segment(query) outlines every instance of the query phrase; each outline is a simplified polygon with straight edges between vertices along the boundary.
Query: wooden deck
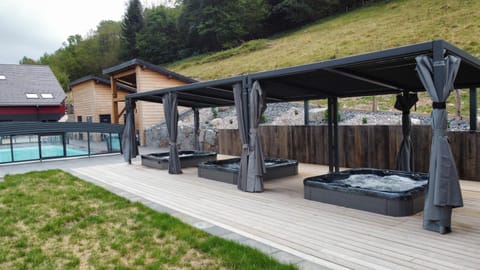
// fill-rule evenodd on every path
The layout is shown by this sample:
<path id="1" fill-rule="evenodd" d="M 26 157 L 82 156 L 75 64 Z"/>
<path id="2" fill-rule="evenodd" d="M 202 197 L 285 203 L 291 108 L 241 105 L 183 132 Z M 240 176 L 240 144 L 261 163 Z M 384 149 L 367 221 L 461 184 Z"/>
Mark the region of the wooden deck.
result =
<path id="1" fill-rule="evenodd" d="M 454 210 L 452 233 L 444 235 L 422 230 L 422 214 L 408 217 L 390 217 L 307 200 L 303 199 L 303 181 L 305 177 L 322 174 L 327 171 L 327 167 L 300 163 L 298 176 L 269 181 L 265 183 L 266 191 L 258 194 L 246 193 L 237 190 L 236 186 L 200 178 L 197 178 L 197 168 L 184 169 L 182 175 L 170 175 L 165 171 L 143 167 L 136 161 L 133 165 L 121 164 L 103 165 L 74 169 L 75 172 L 124 190 L 192 216 L 201 219 L 332 269 L 480 269 L 480 182 L 461 181 L 465 207 Z"/>

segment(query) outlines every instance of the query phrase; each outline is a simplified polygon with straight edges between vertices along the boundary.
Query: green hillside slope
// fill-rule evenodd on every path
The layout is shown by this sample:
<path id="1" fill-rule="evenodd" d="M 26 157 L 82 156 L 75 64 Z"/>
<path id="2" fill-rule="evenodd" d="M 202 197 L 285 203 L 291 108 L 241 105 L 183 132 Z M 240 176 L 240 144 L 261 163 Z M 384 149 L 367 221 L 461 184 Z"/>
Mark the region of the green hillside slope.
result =
<path id="1" fill-rule="evenodd" d="M 436 39 L 444 39 L 475 55 L 480 56 L 480 1 L 476 0 L 396 0 L 361 9 L 348 14 L 324 20 L 281 37 L 253 42 L 253 46 L 246 46 L 246 53 L 242 53 L 242 49 L 237 48 L 232 50 L 214 55 L 192 58 L 170 65 L 171 69 L 186 75 L 202 79 L 212 79 L 312 62 L 340 57 Z M 238 55 L 227 56 L 238 53 Z"/>
<path id="2" fill-rule="evenodd" d="M 171 64 L 169 68 L 182 74 L 203 80 L 220 78 L 308 63 L 405 45 L 436 39 L 444 39 L 467 51 L 476 56 L 480 56 L 480 1 L 476 0 L 398 0 L 396 1 L 387 1 L 346 14 L 326 19 L 298 30 L 275 38 L 252 41 L 247 43 L 240 47 L 210 55 L 199 56 Z M 391 109 L 392 99 L 387 97 L 384 101 L 381 97 L 380 109 L 385 108 Z M 463 111 L 469 108 L 463 105 Z M 467 98 L 463 93 L 463 100 Z M 419 104 L 421 110 L 423 104 Z"/>

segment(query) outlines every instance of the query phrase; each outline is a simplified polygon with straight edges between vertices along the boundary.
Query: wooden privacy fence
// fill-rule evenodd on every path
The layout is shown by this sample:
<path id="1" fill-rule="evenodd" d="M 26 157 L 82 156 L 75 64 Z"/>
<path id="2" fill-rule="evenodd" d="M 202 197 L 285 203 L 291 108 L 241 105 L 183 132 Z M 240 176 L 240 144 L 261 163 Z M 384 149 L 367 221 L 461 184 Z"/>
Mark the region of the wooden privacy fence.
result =
<path id="1" fill-rule="evenodd" d="M 352 168 L 367 167 L 386 169 L 396 169 L 396 157 L 402 138 L 401 126 L 364 125 L 366 126 L 339 126 L 339 166 Z M 262 143 L 265 156 L 282 158 L 295 159 L 301 162 L 328 165 L 328 126 L 262 126 L 258 129 L 262 138 Z M 461 179 L 480 180 L 480 132 L 448 132 L 452 150 Z M 432 132 L 430 126 L 412 126 L 412 138 L 415 154 L 415 172 L 428 172 Z M 226 129 L 218 132 L 218 153 L 232 155 L 241 155 L 241 145 L 238 130 Z"/>

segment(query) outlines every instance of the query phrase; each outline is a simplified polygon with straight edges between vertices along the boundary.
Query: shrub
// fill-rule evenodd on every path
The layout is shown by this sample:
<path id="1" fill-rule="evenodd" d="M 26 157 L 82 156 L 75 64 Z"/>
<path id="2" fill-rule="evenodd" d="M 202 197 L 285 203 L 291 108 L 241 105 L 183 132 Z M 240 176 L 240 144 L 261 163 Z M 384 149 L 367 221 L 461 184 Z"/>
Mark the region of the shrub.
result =
<path id="1" fill-rule="evenodd" d="M 217 108 L 213 107 L 212 106 L 211 110 L 213 118 L 217 118 L 218 116 L 218 112 Z"/>
<path id="2" fill-rule="evenodd" d="M 269 120 L 268 119 L 263 113 L 260 120 L 260 123 L 265 123 Z"/>
<path id="3" fill-rule="evenodd" d="M 328 121 L 329 114 L 329 110 L 327 110 L 329 109 L 325 110 L 324 115 L 324 119 Z M 340 112 L 340 110 L 337 114 L 337 121 L 341 121 L 342 120 L 342 116 Z"/>

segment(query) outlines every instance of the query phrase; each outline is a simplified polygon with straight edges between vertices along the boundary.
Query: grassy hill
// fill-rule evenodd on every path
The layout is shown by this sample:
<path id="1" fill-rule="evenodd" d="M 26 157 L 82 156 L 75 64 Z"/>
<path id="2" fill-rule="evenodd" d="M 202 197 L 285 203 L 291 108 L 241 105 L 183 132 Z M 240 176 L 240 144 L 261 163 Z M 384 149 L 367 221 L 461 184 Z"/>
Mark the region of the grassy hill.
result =
<path id="1" fill-rule="evenodd" d="M 480 0 L 395 0 L 377 4 L 346 14 L 324 19 L 316 23 L 288 33 L 267 39 L 256 40 L 248 42 L 239 47 L 208 55 L 203 55 L 190 58 L 171 64 L 168 68 L 185 75 L 203 80 L 213 79 L 303 64 L 325 60 L 437 39 L 444 39 L 480 58 Z M 370 109 L 369 97 L 353 99 L 344 99 L 340 101 L 344 108 L 351 109 Z M 393 102 L 391 96 L 379 97 L 379 110 L 391 110 Z M 420 113 L 430 111 L 430 102 L 424 95 L 417 107 Z M 463 115 L 467 117 L 468 105 L 468 96 L 466 91 L 462 91 L 462 107 Z"/>

